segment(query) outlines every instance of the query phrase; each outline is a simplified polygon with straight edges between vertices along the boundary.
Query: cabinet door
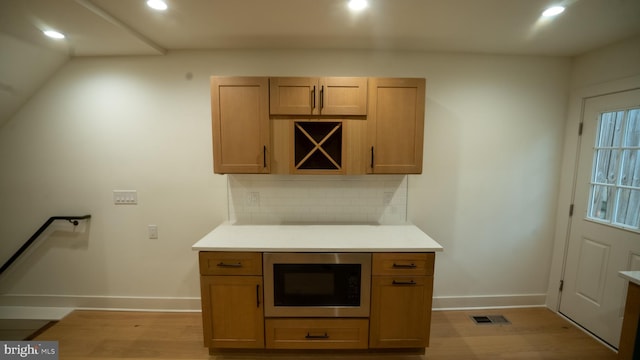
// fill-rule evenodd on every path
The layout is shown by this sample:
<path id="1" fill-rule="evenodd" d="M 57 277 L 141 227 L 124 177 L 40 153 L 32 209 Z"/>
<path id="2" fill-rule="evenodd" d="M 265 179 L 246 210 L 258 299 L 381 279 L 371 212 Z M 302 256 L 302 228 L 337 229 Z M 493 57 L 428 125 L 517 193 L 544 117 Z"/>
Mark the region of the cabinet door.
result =
<path id="1" fill-rule="evenodd" d="M 370 160 L 367 173 L 410 174 L 422 173 L 422 166 L 425 99 L 425 79 L 409 78 L 370 78 L 369 83 L 369 106 L 368 127 L 369 149 Z"/>
<path id="2" fill-rule="evenodd" d="M 212 348 L 264 348 L 264 329 L 262 276 L 201 276 L 201 286 L 204 339 L 205 346 Z"/>
<path id="3" fill-rule="evenodd" d="M 367 78 L 351 77 L 327 77 L 321 78 L 288 77 L 284 78 L 270 78 L 270 114 L 277 115 L 367 115 Z"/>
<path id="4" fill-rule="evenodd" d="M 211 77 L 212 128 L 214 163 L 214 173 L 269 173 L 269 159 L 267 146 L 269 143 L 268 78 L 244 77 Z"/>
<path id="5" fill-rule="evenodd" d="M 270 114 L 275 115 L 315 115 L 319 114 L 319 103 L 317 98 L 319 93 L 318 82 L 318 78 L 294 77 L 288 77 L 284 78 L 269 78 L 270 88 L 269 98 L 270 110 Z"/>
<path id="6" fill-rule="evenodd" d="M 417 276 L 413 277 L 397 276 L 372 276 L 372 289 L 370 327 L 370 348 L 422 348 L 428 346 L 430 330 L 432 300 L 433 276 Z"/>
<path id="7" fill-rule="evenodd" d="M 318 97 L 320 112 L 323 115 L 367 115 L 367 78 L 349 77 L 327 77 L 320 79 Z"/>

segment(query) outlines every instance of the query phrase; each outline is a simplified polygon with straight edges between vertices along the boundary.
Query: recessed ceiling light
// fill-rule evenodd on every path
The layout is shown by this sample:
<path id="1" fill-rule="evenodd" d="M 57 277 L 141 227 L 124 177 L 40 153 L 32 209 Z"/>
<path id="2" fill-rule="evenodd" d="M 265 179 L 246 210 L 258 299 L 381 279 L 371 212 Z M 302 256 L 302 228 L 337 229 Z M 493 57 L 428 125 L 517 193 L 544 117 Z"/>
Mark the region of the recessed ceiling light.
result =
<path id="1" fill-rule="evenodd" d="M 54 39 L 64 39 L 65 37 L 65 35 L 57 31 L 53 30 L 44 30 L 43 33 L 47 36 Z"/>
<path id="2" fill-rule="evenodd" d="M 348 5 L 350 9 L 358 11 L 358 10 L 362 10 L 368 6 L 367 0 L 350 0 L 348 4 Z"/>
<path id="3" fill-rule="evenodd" d="M 162 0 L 149 0 L 146 2 L 148 6 L 156 10 L 164 11 L 165 10 L 168 8 L 167 4 Z"/>
<path id="4" fill-rule="evenodd" d="M 547 17 L 551 17 L 559 15 L 561 13 L 565 10 L 565 7 L 563 6 L 552 6 L 554 7 L 547 8 L 542 14 L 542 16 Z"/>

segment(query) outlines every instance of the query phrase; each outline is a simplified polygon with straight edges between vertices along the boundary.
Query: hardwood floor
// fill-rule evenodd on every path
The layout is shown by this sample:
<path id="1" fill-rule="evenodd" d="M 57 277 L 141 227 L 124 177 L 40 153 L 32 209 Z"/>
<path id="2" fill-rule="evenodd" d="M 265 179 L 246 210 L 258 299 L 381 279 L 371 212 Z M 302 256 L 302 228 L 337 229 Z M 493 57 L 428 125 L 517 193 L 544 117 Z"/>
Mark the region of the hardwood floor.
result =
<path id="1" fill-rule="evenodd" d="M 130 312 L 75 311 L 62 320 L 39 335 L 36 340 L 59 340 L 60 359 L 139 359 L 212 359 L 216 360 L 287 359 L 296 360 L 313 359 L 387 360 L 492 359 L 616 359 L 615 353 L 587 335 L 559 316 L 544 308 L 466 311 L 434 311 L 432 318 L 431 342 L 424 355 L 372 354 L 349 355 L 324 353 L 316 354 L 239 354 L 209 355 L 208 350 L 202 346 L 202 329 L 200 313 L 164 313 Z M 473 315 L 489 315 L 502 314 L 512 323 L 507 325 L 476 325 L 469 317 Z"/>

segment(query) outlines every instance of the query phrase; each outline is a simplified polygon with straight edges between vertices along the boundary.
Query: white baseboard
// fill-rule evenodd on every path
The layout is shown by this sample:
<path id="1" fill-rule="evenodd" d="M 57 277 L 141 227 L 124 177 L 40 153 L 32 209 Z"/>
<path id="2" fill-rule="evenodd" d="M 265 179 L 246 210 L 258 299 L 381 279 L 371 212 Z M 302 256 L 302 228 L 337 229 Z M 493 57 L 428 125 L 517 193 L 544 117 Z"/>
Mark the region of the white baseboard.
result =
<path id="1" fill-rule="evenodd" d="M 116 296 L 85 296 L 63 295 L 32 295 L 10 294 L 0 296 L 0 307 L 38 307 L 69 308 L 77 310 L 106 310 L 129 311 L 151 311 L 174 312 L 196 312 L 201 311 L 200 297 L 138 297 Z"/>
<path id="2" fill-rule="evenodd" d="M 9 295 L 0 295 L 0 309 L 6 308 L 13 311 L 18 308 L 22 308 L 19 313 L 28 312 L 32 309 L 43 308 L 50 308 L 53 315 L 57 309 L 133 311 L 191 312 L 197 312 L 201 311 L 200 297 L 137 297 L 115 296 L 81 296 L 59 295 Z M 433 299 L 433 310 L 454 310 L 519 307 L 545 307 L 546 294 L 525 294 L 523 295 L 493 295 L 471 296 L 438 296 Z M 32 310 L 37 314 L 43 310 Z"/>
<path id="3" fill-rule="evenodd" d="M 59 321 L 74 310 L 74 308 L 62 307 L 46 307 L 24 306 L 0 306 L 0 320 L 38 320 Z"/>
<path id="4" fill-rule="evenodd" d="M 546 294 L 517 294 L 515 295 L 492 295 L 470 296 L 437 296 L 433 298 L 433 310 L 456 310 L 498 308 L 521 307 L 545 307 Z"/>

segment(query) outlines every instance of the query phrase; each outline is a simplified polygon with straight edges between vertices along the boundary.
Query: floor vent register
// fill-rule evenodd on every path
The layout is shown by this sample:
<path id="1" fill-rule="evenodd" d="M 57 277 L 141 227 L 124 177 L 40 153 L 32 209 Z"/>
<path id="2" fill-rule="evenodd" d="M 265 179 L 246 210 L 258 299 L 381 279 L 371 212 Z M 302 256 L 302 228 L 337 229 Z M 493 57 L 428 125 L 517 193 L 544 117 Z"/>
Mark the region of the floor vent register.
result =
<path id="1" fill-rule="evenodd" d="M 471 316 L 471 319 L 478 325 L 507 325 L 512 323 L 504 316 L 502 315 L 479 315 L 477 316 Z"/>

